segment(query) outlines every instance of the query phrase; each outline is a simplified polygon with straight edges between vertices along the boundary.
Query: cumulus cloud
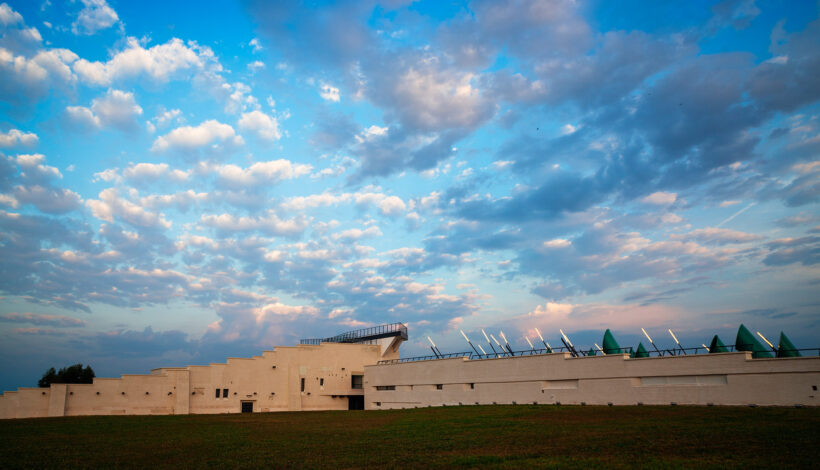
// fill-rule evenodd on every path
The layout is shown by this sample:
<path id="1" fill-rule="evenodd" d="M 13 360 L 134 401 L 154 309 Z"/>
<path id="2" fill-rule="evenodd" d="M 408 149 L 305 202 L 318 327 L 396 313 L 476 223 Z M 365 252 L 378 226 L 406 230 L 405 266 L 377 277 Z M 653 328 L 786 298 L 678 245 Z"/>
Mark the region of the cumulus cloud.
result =
<path id="1" fill-rule="evenodd" d="M 320 96 L 325 100 L 335 102 L 340 102 L 340 92 L 339 88 L 334 87 L 328 84 L 322 84 L 320 88 Z"/>
<path id="2" fill-rule="evenodd" d="M 76 79 L 69 66 L 79 58 L 76 54 L 66 49 L 57 49 L 41 50 L 31 57 L 16 54 L 8 49 L 0 47 L 0 72 L 4 76 L 4 80 L 0 81 L 0 97 L 6 102 L 29 105 L 39 99 L 48 92 L 50 87 L 70 85 Z"/>
<path id="3" fill-rule="evenodd" d="M 79 13 L 77 19 L 72 25 L 72 33 L 77 34 L 92 35 L 98 31 L 110 27 L 119 21 L 117 13 L 109 6 L 105 0 L 81 0 L 84 7 Z"/>
<path id="4" fill-rule="evenodd" d="M 677 199 L 677 194 L 668 192 L 659 191 L 651 194 L 641 199 L 641 201 L 647 204 L 658 205 L 668 205 L 674 203 Z"/>
<path id="5" fill-rule="evenodd" d="M 246 168 L 231 164 L 214 166 L 212 170 L 217 176 L 217 182 L 220 186 L 238 189 L 262 185 L 274 184 L 283 180 L 296 178 L 309 174 L 313 167 L 306 164 L 296 164 L 286 159 L 278 159 L 269 161 L 257 162 Z"/>
<path id="6" fill-rule="evenodd" d="M 237 135 L 230 125 L 221 123 L 215 120 L 208 120 L 197 126 L 184 126 L 176 128 L 164 136 L 158 137 L 150 149 L 155 152 L 165 152 L 170 150 L 189 151 L 210 147 L 217 148 L 223 146 L 232 147 L 244 145 L 244 141 L 241 136 Z"/>
<path id="7" fill-rule="evenodd" d="M 273 212 L 269 212 L 261 217 L 239 217 L 225 213 L 216 215 L 210 214 L 205 214 L 201 216 L 200 222 L 206 226 L 212 227 L 222 232 L 228 233 L 237 232 L 260 231 L 267 234 L 274 235 L 290 236 L 292 237 L 300 235 L 307 227 L 309 222 L 306 218 L 301 216 L 290 219 L 282 219 Z"/>
<path id="8" fill-rule="evenodd" d="M 203 70 L 213 59 L 213 53 L 209 48 L 200 46 L 194 42 L 184 43 L 181 39 L 174 38 L 163 44 L 158 44 L 147 49 L 135 38 L 128 38 L 124 49 L 116 54 L 106 62 L 95 61 L 91 62 L 84 59 L 77 60 L 73 65 L 73 70 L 82 81 L 91 84 L 105 86 L 111 85 L 114 81 L 139 77 L 144 75 L 158 82 L 164 82 L 179 76 L 188 76 L 193 72 Z"/>
<path id="9" fill-rule="evenodd" d="M 86 201 L 86 205 L 91 209 L 93 215 L 99 219 L 109 222 L 114 222 L 116 218 L 135 226 L 147 228 L 169 229 L 173 223 L 165 219 L 164 215 L 160 213 L 153 213 L 148 211 L 136 204 L 122 197 L 116 188 L 109 188 L 102 191 L 98 194 L 99 199 L 91 199 Z"/>
<path id="10" fill-rule="evenodd" d="M 68 189 L 54 187 L 49 185 L 32 185 L 22 186 L 15 186 L 14 193 L 17 202 L 23 204 L 31 204 L 37 207 L 42 212 L 53 214 L 59 214 L 71 211 L 79 207 L 82 203 L 82 198 L 75 192 Z"/>
<path id="11" fill-rule="evenodd" d="M 241 130 L 251 132 L 261 139 L 271 141 L 278 140 L 281 136 L 276 118 L 268 115 L 260 111 L 256 110 L 247 113 L 243 113 L 237 124 Z"/>
<path id="12" fill-rule="evenodd" d="M 2 3 L 0 6 L 0 23 L 2 23 L 4 27 L 8 27 L 8 26 L 23 22 L 23 17 L 19 13 L 15 11 L 6 3 Z"/>
<path id="13" fill-rule="evenodd" d="M 39 140 L 37 135 L 31 132 L 23 132 L 17 129 L 10 129 L 7 133 L 0 132 L 0 148 L 5 148 L 17 146 L 32 146 L 37 144 Z"/>
<path id="14" fill-rule="evenodd" d="M 190 175 L 190 171 L 184 171 L 177 169 L 170 169 L 169 165 L 164 163 L 157 164 L 144 162 L 131 165 L 122 171 L 122 177 L 130 181 L 137 182 L 153 182 L 165 177 L 173 181 L 179 182 L 187 180 Z M 116 179 L 114 176 L 102 175 L 99 178 L 109 181 Z"/>
<path id="15" fill-rule="evenodd" d="M 137 117 L 141 115 L 144 110 L 135 102 L 134 93 L 111 89 L 104 96 L 94 99 L 90 108 L 79 106 L 70 106 L 65 109 L 71 122 L 78 126 L 97 129 L 110 126 L 126 131 L 132 130 L 137 127 Z"/>

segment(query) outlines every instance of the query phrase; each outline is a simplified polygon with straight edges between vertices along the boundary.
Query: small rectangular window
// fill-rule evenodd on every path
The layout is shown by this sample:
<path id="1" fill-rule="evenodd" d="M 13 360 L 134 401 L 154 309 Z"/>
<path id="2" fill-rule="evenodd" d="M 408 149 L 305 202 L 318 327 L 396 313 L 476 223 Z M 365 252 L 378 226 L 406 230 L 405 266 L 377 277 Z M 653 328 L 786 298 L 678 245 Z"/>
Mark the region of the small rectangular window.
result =
<path id="1" fill-rule="evenodd" d="M 386 391 L 395 390 L 395 385 L 388 385 L 386 386 L 376 386 L 376 389 L 380 391 Z"/>
<path id="2" fill-rule="evenodd" d="M 222 390 L 222 396 L 223 398 L 227 398 L 228 396 L 228 389 L 226 388 Z"/>
<path id="3" fill-rule="evenodd" d="M 470 389 L 474 389 L 475 388 L 475 384 L 474 383 L 470 383 Z"/>
<path id="4" fill-rule="evenodd" d="M 305 391 L 305 378 L 301 378 L 301 382 L 300 391 L 303 392 Z"/>
<path id="5" fill-rule="evenodd" d="M 362 389 L 363 387 L 363 376 L 361 375 L 352 375 L 351 378 L 351 388 L 354 389 Z"/>
<path id="6" fill-rule="evenodd" d="M 216 393 L 215 392 L 215 397 L 218 398 L 220 397 L 220 389 L 217 388 L 215 391 Z"/>
<path id="7" fill-rule="evenodd" d="M 436 384 L 436 390 L 442 390 L 443 388 L 443 384 Z"/>
<path id="8" fill-rule="evenodd" d="M 323 386 L 324 384 L 324 378 L 320 378 L 320 386 Z"/>

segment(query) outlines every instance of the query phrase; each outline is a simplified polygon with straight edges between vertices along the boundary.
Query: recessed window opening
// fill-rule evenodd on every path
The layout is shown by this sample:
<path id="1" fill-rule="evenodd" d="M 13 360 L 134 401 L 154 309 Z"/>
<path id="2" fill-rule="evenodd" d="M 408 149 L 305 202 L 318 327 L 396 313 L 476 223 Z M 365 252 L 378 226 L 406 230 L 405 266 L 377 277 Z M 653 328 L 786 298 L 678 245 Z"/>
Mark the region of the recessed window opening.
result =
<path id="1" fill-rule="evenodd" d="M 227 398 L 228 397 L 228 393 L 229 389 L 226 388 L 222 390 L 223 392 L 222 396 L 223 398 Z"/>
<path id="2" fill-rule="evenodd" d="M 220 396 L 220 389 L 217 388 L 215 391 L 215 398 L 219 398 Z"/>
<path id="3" fill-rule="evenodd" d="M 351 388 L 354 389 L 362 389 L 363 387 L 363 376 L 361 375 L 352 375 L 351 378 Z"/>
<path id="4" fill-rule="evenodd" d="M 436 390 L 443 390 L 443 384 L 436 384 Z"/>
<path id="5" fill-rule="evenodd" d="M 301 390 L 299 391 L 304 392 L 305 390 L 305 378 L 301 378 Z"/>
<path id="6" fill-rule="evenodd" d="M 395 385 L 386 385 L 384 386 L 376 386 L 376 389 L 380 391 L 384 391 L 395 390 Z"/>
<path id="7" fill-rule="evenodd" d="M 324 384 L 324 378 L 320 378 L 320 386 L 323 386 Z"/>
<path id="8" fill-rule="evenodd" d="M 473 383 L 468 384 L 470 385 L 470 389 L 474 389 L 475 388 L 475 384 Z"/>

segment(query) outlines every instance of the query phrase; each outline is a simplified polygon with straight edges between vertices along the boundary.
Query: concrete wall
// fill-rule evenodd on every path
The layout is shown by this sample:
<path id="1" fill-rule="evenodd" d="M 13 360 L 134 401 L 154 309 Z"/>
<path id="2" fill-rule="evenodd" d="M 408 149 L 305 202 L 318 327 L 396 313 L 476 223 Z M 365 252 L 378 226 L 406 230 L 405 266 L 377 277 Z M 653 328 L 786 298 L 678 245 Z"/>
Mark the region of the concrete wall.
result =
<path id="1" fill-rule="evenodd" d="M 77 415 L 239 413 L 243 402 L 251 402 L 254 411 L 335 410 L 348 408 L 348 395 L 363 395 L 363 389 L 351 389 L 352 375 L 363 375 L 365 364 L 374 364 L 382 358 L 398 358 L 398 343 L 387 342 L 383 344 L 346 344 L 328 343 L 290 347 L 279 347 L 252 358 L 230 358 L 223 364 L 156 369 L 145 375 L 125 375 L 120 378 L 95 378 L 92 384 L 55 384 L 48 388 L 25 388 L 0 395 L 0 418 L 15 418 Z M 223 389 L 228 389 L 228 395 L 223 397 Z M 301 390 L 302 378 L 306 389 Z M 216 397 L 217 388 L 221 393 Z"/>
<path id="2" fill-rule="evenodd" d="M 477 360 L 462 358 L 367 366 L 365 378 L 365 409 L 383 409 L 451 405 L 531 403 L 552 404 L 612 404 L 616 405 L 655 404 L 781 405 L 786 406 L 801 405 L 818 406 L 817 387 L 820 383 L 820 357 L 765 359 L 753 359 L 748 351 L 728 353 L 631 359 L 626 355 L 615 355 L 572 358 L 569 353 Z"/>

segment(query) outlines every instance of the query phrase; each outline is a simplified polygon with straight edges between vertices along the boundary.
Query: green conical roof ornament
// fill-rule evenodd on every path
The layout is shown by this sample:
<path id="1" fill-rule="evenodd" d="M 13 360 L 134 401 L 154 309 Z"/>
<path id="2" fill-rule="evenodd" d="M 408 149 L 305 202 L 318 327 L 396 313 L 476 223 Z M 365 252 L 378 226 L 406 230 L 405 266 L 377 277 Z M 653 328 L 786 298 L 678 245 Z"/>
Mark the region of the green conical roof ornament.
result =
<path id="1" fill-rule="evenodd" d="M 729 350 L 720 339 L 718 335 L 715 335 L 712 340 L 709 347 L 709 353 L 720 353 L 729 352 Z"/>
<path id="2" fill-rule="evenodd" d="M 590 348 L 590 349 L 587 354 L 587 356 L 595 356 L 597 355 L 597 351 L 593 348 Z"/>
<path id="3" fill-rule="evenodd" d="M 780 358 L 783 357 L 801 357 L 801 354 L 785 334 L 786 333 L 782 332 L 781 333 L 779 341 L 778 349 L 776 357 Z"/>
<path id="4" fill-rule="evenodd" d="M 752 351 L 753 353 L 752 358 L 771 358 L 772 356 L 768 349 L 763 346 L 742 323 L 741 324 L 736 338 L 735 347 L 737 351 Z"/>
<path id="5" fill-rule="evenodd" d="M 603 352 L 608 355 L 611 354 L 621 354 L 624 352 L 617 342 L 609 329 L 608 328 L 605 332 L 603 339 Z"/>
<path id="6" fill-rule="evenodd" d="M 649 355 L 647 351 L 641 342 L 638 346 L 636 350 L 631 355 L 631 357 L 636 358 L 644 358 L 649 357 Z"/>

